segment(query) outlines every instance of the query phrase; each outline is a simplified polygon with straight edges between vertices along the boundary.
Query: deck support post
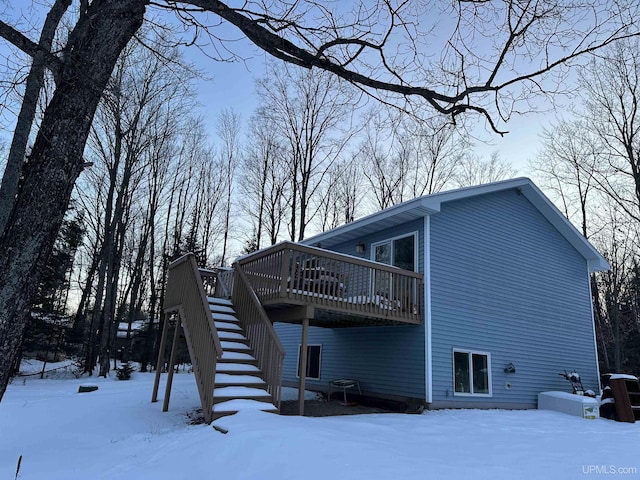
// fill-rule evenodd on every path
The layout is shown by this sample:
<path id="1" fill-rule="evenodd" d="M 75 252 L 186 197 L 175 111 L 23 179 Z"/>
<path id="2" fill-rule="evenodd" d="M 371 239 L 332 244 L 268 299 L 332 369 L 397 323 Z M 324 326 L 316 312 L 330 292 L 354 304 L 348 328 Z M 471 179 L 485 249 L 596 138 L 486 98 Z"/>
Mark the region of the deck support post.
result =
<path id="1" fill-rule="evenodd" d="M 162 412 L 167 412 L 168 410 L 170 397 L 176 357 L 178 340 L 181 332 L 181 318 L 178 313 L 176 320 L 176 324 L 172 346 L 169 365 L 168 370 L 168 374 L 166 387 L 163 406 Z"/>
<path id="2" fill-rule="evenodd" d="M 309 318 L 304 318 L 302 321 L 302 330 L 301 347 L 299 369 L 298 403 L 300 416 L 304 416 L 304 404 L 305 388 L 307 365 L 307 361 Z"/>
<path id="3" fill-rule="evenodd" d="M 158 355 L 156 366 L 155 376 L 151 402 L 157 402 L 157 396 L 158 392 L 163 360 L 164 358 L 164 351 L 166 347 L 166 340 L 168 332 L 168 325 L 169 315 L 166 311 L 164 314 L 164 321 Z"/>

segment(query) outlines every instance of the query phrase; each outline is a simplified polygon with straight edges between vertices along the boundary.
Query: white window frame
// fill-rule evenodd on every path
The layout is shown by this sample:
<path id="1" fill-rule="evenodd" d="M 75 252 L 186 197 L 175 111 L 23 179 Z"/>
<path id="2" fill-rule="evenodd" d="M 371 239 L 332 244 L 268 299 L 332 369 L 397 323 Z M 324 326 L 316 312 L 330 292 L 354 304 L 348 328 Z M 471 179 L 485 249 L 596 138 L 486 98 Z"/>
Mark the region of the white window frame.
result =
<path id="1" fill-rule="evenodd" d="M 419 231 L 415 231 L 388 238 L 371 244 L 371 250 L 370 255 L 372 261 L 376 261 L 375 256 L 377 246 L 389 243 L 390 245 L 390 255 L 391 261 L 393 261 L 394 255 L 394 241 L 405 238 L 412 237 L 414 238 L 414 272 L 419 272 L 419 266 L 418 262 L 419 258 L 418 246 L 419 238 Z M 375 273 L 372 271 L 370 281 L 370 291 L 372 297 L 376 295 L 375 281 Z M 393 283 L 391 279 L 389 286 L 390 292 L 393 292 Z M 392 262 L 388 266 L 395 266 Z"/>
<path id="2" fill-rule="evenodd" d="M 383 244 L 390 243 L 391 245 L 391 256 L 392 262 L 394 252 L 393 241 L 412 236 L 414 237 L 414 271 L 417 272 L 419 271 L 419 264 L 418 266 L 419 257 L 418 252 L 419 248 L 418 244 L 419 240 L 419 231 L 416 230 L 412 232 L 388 238 L 371 244 L 371 251 L 370 253 L 372 261 L 376 261 L 375 258 L 375 253 L 376 247 Z M 392 266 L 394 264 L 389 264 Z"/>
<path id="3" fill-rule="evenodd" d="M 322 344 L 308 344 L 307 347 L 320 347 L 319 351 L 318 366 L 318 377 L 312 377 L 306 376 L 305 379 L 316 380 L 321 380 L 322 362 Z M 299 372 L 300 368 L 300 355 L 302 346 L 299 342 L 297 352 L 298 352 L 296 366 L 296 378 L 300 378 Z M 307 370 L 309 366 L 309 358 L 307 358 Z"/>
<path id="4" fill-rule="evenodd" d="M 452 351 L 452 376 L 453 392 L 454 396 L 481 397 L 492 397 L 492 379 L 491 356 L 489 352 L 474 350 L 455 348 Z M 477 393 L 473 392 L 473 363 L 472 359 L 473 355 L 481 355 L 487 357 L 487 370 L 488 393 Z M 455 382 L 455 353 L 464 353 L 468 355 L 469 363 L 469 384 L 471 392 L 457 392 Z"/>

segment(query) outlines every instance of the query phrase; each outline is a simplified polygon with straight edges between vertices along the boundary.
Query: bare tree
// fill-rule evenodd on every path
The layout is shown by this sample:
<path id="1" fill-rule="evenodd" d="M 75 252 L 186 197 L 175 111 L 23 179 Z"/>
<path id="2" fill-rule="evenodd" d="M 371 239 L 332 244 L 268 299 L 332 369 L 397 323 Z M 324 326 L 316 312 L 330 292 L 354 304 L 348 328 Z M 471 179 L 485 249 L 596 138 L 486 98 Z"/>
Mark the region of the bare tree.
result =
<path id="1" fill-rule="evenodd" d="M 640 42 L 635 39 L 631 41 L 620 42 L 603 51 L 603 56 L 592 60 L 581 75 L 584 101 L 584 110 L 578 114 L 584 128 L 574 133 L 586 143 L 593 144 L 592 162 L 585 164 L 585 175 L 592 175 L 599 188 L 614 200 L 631 217 L 640 223 L 640 112 L 638 108 L 640 96 Z"/>
<path id="2" fill-rule="evenodd" d="M 261 96 L 261 108 L 284 145 L 291 192 L 290 202 L 289 231 L 291 240 L 304 240 L 306 228 L 313 219 L 315 213 L 311 208 L 313 199 L 331 167 L 339 157 L 351 135 L 346 120 L 355 103 L 354 91 L 338 79 L 323 72 L 306 71 L 293 67 L 280 66 L 271 68 L 269 76 L 258 82 L 258 91 Z"/>
<path id="3" fill-rule="evenodd" d="M 211 266 L 224 263 L 223 259 L 227 253 L 227 243 L 231 223 L 229 218 L 231 209 L 231 201 L 229 185 L 231 180 L 228 175 L 229 164 L 225 164 L 221 159 L 217 158 L 212 149 L 205 147 L 200 150 L 197 183 L 197 193 L 192 206 L 193 211 L 198 218 L 198 222 L 200 226 L 197 230 L 202 253 L 199 258 L 203 266 Z M 215 251 L 214 246 L 222 238 L 223 248 L 222 253 Z"/>
<path id="4" fill-rule="evenodd" d="M 230 225 L 230 217 L 232 205 L 232 196 L 234 184 L 234 174 L 239 161 L 241 147 L 239 143 L 240 139 L 241 119 L 239 114 L 231 109 L 225 109 L 219 114 L 217 124 L 217 132 L 221 142 L 221 151 L 223 170 L 223 176 L 226 184 L 224 229 L 221 265 L 225 264 L 227 253 Z"/>
<path id="5" fill-rule="evenodd" d="M 593 307 L 599 309 L 596 313 L 596 325 L 599 345 L 604 365 L 616 372 L 622 371 L 625 356 L 624 339 L 638 326 L 625 324 L 625 313 L 629 307 L 626 303 L 630 296 L 630 289 L 638 289 L 632 284 L 633 277 L 638 260 L 637 249 L 639 239 L 638 235 L 639 231 L 637 222 L 632 219 L 609 197 L 600 203 L 600 209 L 607 211 L 604 217 L 609 220 L 592 238 L 608 260 L 610 264 L 610 270 L 599 273 L 595 278 L 599 300 Z"/>
<path id="6" fill-rule="evenodd" d="M 368 182 L 377 209 L 384 209 L 403 200 L 404 191 L 403 186 L 409 170 L 409 160 L 406 150 L 397 147 L 395 131 L 392 124 L 386 116 L 382 117 L 382 112 L 378 110 L 367 113 L 365 117 L 365 126 L 360 146 L 356 156 L 356 161 L 364 166 L 363 175 Z"/>
<path id="7" fill-rule="evenodd" d="M 485 183 L 489 183 L 511 178 L 516 176 L 517 170 L 508 162 L 501 158 L 498 152 L 493 152 L 488 160 L 476 155 L 470 154 L 464 156 L 460 162 L 456 170 L 455 179 L 455 185 L 461 187 L 477 185 Z"/>
<path id="8" fill-rule="evenodd" d="M 130 44 L 118 62 L 115 72 L 97 114 L 90 137 L 88 157 L 94 161 L 94 168 L 90 174 L 94 179 L 93 185 L 97 185 L 95 174 L 106 181 L 103 192 L 96 192 L 105 202 L 95 202 L 98 211 L 103 214 L 101 226 L 96 233 L 101 240 L 97 270 L 97 279 L 91 323 L 98 328 L 100 347 L 100 375 L 107 375 L 109 366 L 109 355 L 118 322 L 129 295 L 129 309 L 139 304 L 144 273 L 143 268 L 152 222 L 147 214 L 156 212 L 146 210 L 145 178 L 158 160 L 155 155 L 162 152 L 162 145 L 181 118 L 188 112 L 189 92 L 184 88 L 190 81 L 188 69 L 172 71 L 165 67 L 166 58 L 177 64 L 180 60 L 175 50 L 163 49 L 161 57 L 135 44 Z M 91 373 L 97 352 L 93 349 L 95 329 L 90 329 L 85 369 Z M 122 292 L 118 291 L 123 279 L 122 261 L 126 259 L 125 253 L 137 257 L 129 259 L 132 273 Z M 128 231 L 136 222 L 140 228 L 134 230 L 136 238 L 128 239 Z M 125 252 L 128 243 L 137 245 Z M 95 172 L 104 168 L 106 175 Z M 87 214 L 97 215 L 95 210 Z"/>
<path id="9" fill-rule="evenodd" d="M 377 207 L 382 209 L 405 200 L 440 191 L 453 181 L 466 151 L 471 147 L 470 143 L 455 125 L 438 117 L 423 120 L 408 116 L 403 116 L 389 109 L 376 109 L 365 117 L 365 133 L 359 154 L 361 162 L 365 165 L 364 174 L 367 179 Z"/>
<path id="10" fill-rule="evenodd" d="M 175 154 L 175 164 L 168 208 L 167 221 L 173 224 L 170 228 L 171 248 L 165 253 L 173 258 L 187 252 L 193 252 L 201 265 L 212 265 L 217 262 L 212 256 L 211 247 L 224 237 L 226 212 L 226 204 L 225 197 L 228 185 L 225 161 L 218 156 L 208 138 L 202 118 L 196 118 L 185 123 L 184 130 L 178 140 L 178 150 Z"/>
<path id="11" fill-rule="evenodd" d="M 248 240 L 253 243 L 253 248 L 258 249 L 262 246 L 263 235 L 271 245 L 275 244 L 279 238 L 282 222 L 285 216 L 285 207 L 290 200 L 289 189 L 289 180 L 284 149 L 278 136 L 263 109 L 258 109 L 251 119 L 249 126 L 249 134 L 243 161 L 243 171 L 240 182 L 243 199 L 242 203 L 244 213 L 250 217 L 253 224 L 253 238 Z"/>
<path id="12" fill-rule="evenodd" d="M 45 50 L 5 20 L 0 20 L 0 36 L 33 57 L 41 51 L 57 85 L 45 109 L 15 201 L 0 240 L 0 366 L 0 396 L 4 394 L 9 377 L 8 372 L 24 332 L 27 315 L 70 198 L 76 179 L 84 167 L 83 151 L 97 106 L 122 50 L 144 23 L 146 10 L 160 8 L 179 13 L 180 20 L 195 20 L 202 9 L 237 27 L 251 42 L 277 58 L 307 68 L 316 68 L 331 72 L 374 96 L 389 92 L 391 96 L 413 97 L 441 113 L 454 116 L 471 111 L 483 116 L 498 131 L 497 118 L 508 118 L 509 113 L 536 94 L 554 92 L 554 73 L 562 79 L 563 68 L 579 57 L 621 38 L 636 34 L 637 4 L 618 4 L 613 9 L 603 0 L 598 0 L 586 9 L 582 2 L 560 2 L 556 0 L 487 2 L 483 0 L 447 3 L 446 14 L 453 16 L 451 35 L 431 28 L 443 19 L 427 20 L 424 5 L 358 2 L 350 8 L 311 2 L 251 2 L 231 7 L 217 0 L 191 0 L 153 4 L 148 0 L 83 0 L 60 54 Z M 432 39 L 442 39 L 442 56 L 421 52 L 421 45 L 432 45 Z"/>
<path id="13" fill-rule="evenodd" d="M 348 161 L 342 161 L 333 165 L 329 171 L 326 179 L 318 197 L 319 204 L 316 209 L 318 213 L 318 222 L 322 232 L 350 222 L 354 221 L 357 209 L 364 196 L 364 191 L 362 187 L 363 173 L 355 157 Z"/>
<path id="14" fill-rule="evenodd" d="M 51 51 L 56 31 L 65 13 L 71 4 L 71 0 L 56 0 L 49 11 L 42 29 L 38 45 L 39 49 L 32 57 L 32 64 L 26 79 L 23 100 L 17 119 L 13 137 L 0 187 L 0 232 L 4 229 L 16 195 L 26 153 L 27 145 L 34 122 L 39 97 L 45 81 L 46 65 L 46 53 Z"/>
<path id="15" fill-rule="evenodd" d="M 431 118 L 426 120 L 409 122 L 405 127 L 402 137 L 402 142 L 408 144 L 404 148 L 408 150 L 412 158 L 408 189 L 408 197 L 413 198 L 441 191 L 455 178 L 458 168 L 466 152 L 471 148 L 471 144 L 456 126 L 450 122 L 443 122 L 441 118 Z"/>
<path id="16" fill-rule="evenodd" d="M 597 185 L 594 176 L 598 164 L 602 159 L 598 146 L 598 140 L 585 121 L 577 119 L 572 121 L 559 121 L 543 131 L 541 138 L 543 146 L 537 158 L 531 161 L 530 165 L 541 181 L 541 185 L 557 199 L 566 217 L 578 223 L 584 236 L 588 238 L 594 226 L 589 224 L 588 206 L 593 203 L 591 198 L 598 193 L 596 189 Z"/>

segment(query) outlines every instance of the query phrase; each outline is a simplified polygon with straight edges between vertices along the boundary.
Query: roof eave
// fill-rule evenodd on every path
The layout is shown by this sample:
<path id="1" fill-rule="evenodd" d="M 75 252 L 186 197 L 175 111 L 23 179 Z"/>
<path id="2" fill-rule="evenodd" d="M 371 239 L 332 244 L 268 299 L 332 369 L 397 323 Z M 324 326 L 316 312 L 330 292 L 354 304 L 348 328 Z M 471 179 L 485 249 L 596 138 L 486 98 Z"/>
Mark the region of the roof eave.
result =
<path id="1" fill-rule="evenodd" d="M 426 197 L 421 197 L 395 205 L 386 209 L 369 215 L 327 231 L 308 238 L 299 243 L 307 245 L 333 245 L 361 237 L 365 234 L 364 230 L 382 221 L 386 221 L 385 226 L 389 227 L 415 219 L 421 218 L 430 214 L 439 212 L 440 203 L 435 203 Z"/>
<path id="2" fill-rule="evenodd" d="M 385 227 L 389 227 L 428 215 L 440 212 L 442 203 L 498 191 L 510 189 L 516 189 L 526 197 L 559 232 L 586 260 L 590 272 L 607 270 L 611 267 L 608 262 L 542 192 L 529 178 L 521 177 L 513 179 L 438 193 L 410 200 L 364 217 L 355 221 L 311 237 L 301 242 L 307 245 L 322 245 L 327 247 L 362 237 L 372 230 L 378 222 L 385 221 Z"/>

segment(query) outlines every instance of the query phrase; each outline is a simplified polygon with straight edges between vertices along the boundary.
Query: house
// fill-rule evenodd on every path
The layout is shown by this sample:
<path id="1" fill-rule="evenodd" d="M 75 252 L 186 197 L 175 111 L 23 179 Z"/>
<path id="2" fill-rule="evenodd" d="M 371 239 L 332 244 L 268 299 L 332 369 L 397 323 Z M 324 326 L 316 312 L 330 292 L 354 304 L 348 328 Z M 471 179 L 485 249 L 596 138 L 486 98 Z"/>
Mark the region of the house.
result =
<path id="1" fill-rule="evenodd" d="M 599 391 L 599 373 L 591 300 L 590 273 L 608 269 L 608 263 L 528 178 L 519 178 L 416 198 L 307 239 L 299 244 L 283 243 L 237 260 L 232 271 L 218 277 L 231 296 L 227 308 L 234 308 L 247 336 L 270 337 L 271 348 L 255 340 L 248 341 L 257 356 L 265 356 L 265 350 L 280 352 L 276 361 L 271 353 L 259 365 L 272 363 L 270 377 L 282 377 L 282 384 L 327 391 L 332 380 L 356 379 L 364 395 L 425 403 L 430 408 L 534 408 L 540 391 L 567 389 L 560 372 L 575 370 L 581 374 L 584 387 Z M 278 398 L 279 385 L 267 388 Z"/>

